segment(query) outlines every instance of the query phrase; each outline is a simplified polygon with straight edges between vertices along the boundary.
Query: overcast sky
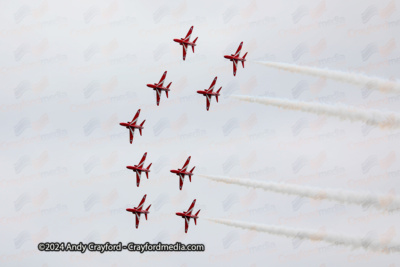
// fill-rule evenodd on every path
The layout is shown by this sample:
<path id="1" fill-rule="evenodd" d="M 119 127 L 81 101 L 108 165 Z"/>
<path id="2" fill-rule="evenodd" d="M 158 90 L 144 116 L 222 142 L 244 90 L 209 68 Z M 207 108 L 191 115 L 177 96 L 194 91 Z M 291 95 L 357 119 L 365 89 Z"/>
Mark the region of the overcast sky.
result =
<path id="1" fill-rule="evenodd" d="M 255 63 L 259 59 L 356 72 L 394 80 L 398 78 L 400 58 L 399 42 L 400 22 L 400 0 L 337 1 L 162 1 L 1 1 L 0 8 L 1 151 L 0 210 L 0 266 L 136 265 L 211 266 L 396 266 L 398 255 L 372 253 L 359 249 L 353 250 L 316 241 L 303 241 L 233 228 L 206 221 L 204 217 L 221 218 L 315 230 L 377 239 L 383 242 L 400 240 L 399 213 L 388 214 L 371 209 L 272 193 L 209 181 L 195 174 L 219 175 L 268 181 L 279 181 L 303 185 L 397 195 L 400 184 L 400 131 L 375 128 L 358 123 L 239 101 L 228 97 L 233 94 L 277 97 L 334 104 L 339 103 L 400 113 L 400 96 L 372 91 L 352 85 L 277 70 Z M 38 242 L 69 242 L 74 242 L 197 243 L 205 244 L 206 251 L 194 253 L 77 253 L 44 253 L 37 250 Z M 142 110 L 138 121 L 146 120 L 142 137 L 136 133 L 133 144 L 129 144 L 129 132 L 118 123 L 131 120 L 138 109 Z M 148 220 L 141 219 L 139 229 L 135 229 L 135 217 L 124 209 L 137 206 L 144 194 L 148 194 L 145 206 L 152 204 Z M 138 189 L 134 173 L 124 166 L 138 164 L 144 152 L 148 153 L 145 165 L 153 162 L 148 180 L 143 176 Z M 202 209 L 196 226 L 191 222 L 188 233 L 184 234 L 184 220 L 174 214 L 187 210 L 193 199 L 197 199 L 195 210 Z M 188 156 L 193 156 L 188 168 L 197 167 L 191 183 L 186 179 L 180 192 L 178 177 L 168 170 L 181 168 Z M 155 92 L 145 85 L 158 82 L 164 71 L 168 71 L 165 83 L 172 82 L 168 100 L 163 94 L 157 107 Z M 189 49 L 186 60 L 182 61 L 182 48 L 172 39 L 184 37 L 193 24 L 192 40 L 198 36 L 195 54 Z M 242 54 L 248 52 L 246 67 L 239 66 L 236 77 L 232 73 L 232 64 L 222 55 L 234 53 L 243 40 Z M 209 87 L 217 75 L 216 88 L 222 87 L 219 103 L 212 99 L 210 111 L 206 111 L 206 98 L 195 92 Z"/>

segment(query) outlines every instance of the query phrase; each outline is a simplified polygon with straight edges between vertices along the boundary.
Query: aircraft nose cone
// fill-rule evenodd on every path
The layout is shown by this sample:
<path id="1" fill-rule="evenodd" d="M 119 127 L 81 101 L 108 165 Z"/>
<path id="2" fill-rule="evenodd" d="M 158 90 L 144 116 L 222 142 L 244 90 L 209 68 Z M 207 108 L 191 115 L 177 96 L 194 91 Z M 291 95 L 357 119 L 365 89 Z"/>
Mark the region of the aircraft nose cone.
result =
<path id="1" fill-rule="evenodd" d="M 123 126 L 123 123 L 118 124 L 122 126 Z"/>

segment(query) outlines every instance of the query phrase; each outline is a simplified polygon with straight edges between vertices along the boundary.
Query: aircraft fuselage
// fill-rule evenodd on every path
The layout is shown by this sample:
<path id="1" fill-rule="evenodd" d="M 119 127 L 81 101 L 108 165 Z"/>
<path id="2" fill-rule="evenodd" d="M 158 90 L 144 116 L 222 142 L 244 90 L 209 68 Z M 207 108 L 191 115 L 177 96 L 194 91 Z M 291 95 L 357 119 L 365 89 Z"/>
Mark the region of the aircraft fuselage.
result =
<path id="1" fill-rule="evenodd" d="M 126 166 L 126 168 L 132 170 L 136 172 L 137 171 L 146 172 L 150 172 L 150 170 L 148 169 L 140 168 L 136 166 L 138 165 L 133 165 L 135 166 Z"/>
<path id="2" fill-rule="evenodd" d="M 157 84 L 147 84 L 147 86 L 155 90 L 157 89 L 160 90 L 166 91 L 170 91 L 170 89 L 165 87 L 157 86 Z"/>
<path id="3" fill-rule="evenodd" d="M 176 214 L 177 216 L 181 216 L 182 218 L 186 217 L 196 219 L 200 217 L 193 215 L 188 215 L 184 213 L 178 212 Z"/>
<path id="4" fill-rule="evenodd" d="M 120 125 L 127 128 L 143 129 L 144 129 L 144 127 L 139 125 L 133 124 L 135 125 L 128 123 L 130 122 L 126 123 L 121 122 Z"/>
<path id="5" fill-rule="evenodd" d="M 170 172 L 178 175 L 180 174 L 183 175 L 193 175 L 193 173 L 189 172 L 183 172 L 179 170 L 170 170 Z"/>
<path id="6" fill-rule="evenodd" d="M 199 90 L 196 92 L 205 96 L 207 95 L 216 96 L 220 96 L 220 94 L 216 92 L 210 92 L 203 90 Z"/>
<path id="7" fill-rule="evenodd" d="M 231 61 L 235 60 L 236 61 L 246 61 L 246 59 L 244 58 L 237 57 L 233 55 L 225 55 L 224 58 L 229 59 Z"/>
<path id="8" fill-rule="evenodd" d="M 172 40 L 180 44 L 181 45 L 185 44 L 188 45 L 192 46 L 196 46 L 196 44 L 192 42 L 183 40 L 184 39 L 174 39 Z"/>

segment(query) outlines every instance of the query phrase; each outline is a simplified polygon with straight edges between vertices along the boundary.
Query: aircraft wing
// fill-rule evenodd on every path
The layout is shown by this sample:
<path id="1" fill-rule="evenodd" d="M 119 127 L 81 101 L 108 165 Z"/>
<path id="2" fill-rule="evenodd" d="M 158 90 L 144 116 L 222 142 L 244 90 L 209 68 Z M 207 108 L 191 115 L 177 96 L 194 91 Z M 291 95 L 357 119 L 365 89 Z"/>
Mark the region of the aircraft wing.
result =
<path id="1" fill-rule="evenodd" d="M 193 30 L 193 25 L 189 30 L 185 38 L 184 37 L 184 41 L 189 41 Z"/>
<path id="2" fill-rule="evenodd" d="M 135 215 L 136 219 L 136 228 L 138 228 L 140 220 L 140 214 L 136 213 L 135 212 L 136 217 Z"/>
<path id="3" fill-rule="evenodd" d="M 237 61 L 235 60 L 233 60 L 233 71 L 234 77 L 236 75 L 237 67 Z"/>
<path id="4" fill-rule="evenodd" d="M 206 95 L 206 108 L 208 111 L 210 106 L 211 100 L 211 96 L 210 95 Z"/>
<path id="5" fill-rule="evenodd" d="M 240 55 L 241 50 L 242 48 L 243 42 L 241 42 L 235 54 L 234 55 L 235 57 L 239 57 Z"/>
<path id="6" fill-rule="evenodd" d="M 191 156 L 189 156 L 187 160 L 183 166 L 184 167 L 180 170 L 184 172 L 185 172 L 187 168 L 191 158 Z"/>
<path id="7" fill-rule="evenodd" d="M 190 219 L 187 217 L 185 217 L 185 233 L 187 233 L 189 225 Z"/>
<path id="8" fill-rule="evenodd" d="M 136 208 L 139 210 L 141 210 L 145 201 L 146 197 L 146 195 L 144 195 L 138 207 Z"/>
<path id="9" fill-rule="evenodd" d="M 146 158 L 147 155 L 147 151 L 146 154 L 145 152 L 139 164 L 138 165 L 139 168 L 142 168 Z"/>
<path id="10" fill-rule="evenodd" d="M 216 83 L 217 79 L 217 77 L 215 77 L 208 90 L 210 92 L 212 92 Z"/>
<path id="11" fill-rule="evenodd" d="M 157 105 L 159 105 L 161 95 L 161 91 L 157 89 L 156 90 L 156 95 Z"/>
<path id="12" fill-rule="evenodd" d="M 182 44 L 183 50 L 183 60 L 185 60 L 187 52 L 187 45 L 186 44 Z"/>
<path id="13" fill-rule="evenodd" d="M 137 170 L 136 173 L 137 183 L 137 187 L 139 187 L 141 176 L 141 171 Z"/>
<path id="14" fill-rule="evenodd" d="M 185 214 L 190 215 L 191 215 L 193 209 L 196 201 L 196 199 L 195 199 L 190 206 L 188 210 Z"/>
<path id="15" fill-rule="evenodd" d="M 179 176 L 180 180 L 179 178 L 179 185 L 181 191 L 183 185 L 184 179 L 184 178 L 180 173 Z"/>
<path id="16" fill-rule="evenodd" d="M 130 143 L 131 145 L 133 140 L 134 134 L 134 130 L 131 128 L 129 128 L 130 132 Z"/>
<path id="17" fill-rule="evenodd" d="M 163 84 L 165 80 L 167 73 L 167 71 L 165 71 L 162 76 L 158 84 L 158 86 L 163 86 Z"/>
<path id="18" fill-rule="evenodd" d="M 140 111 L 142 110 L 139 109 L 131 122 L 131 124 L 136 124 L 136 122 L 140 114 Z"/>

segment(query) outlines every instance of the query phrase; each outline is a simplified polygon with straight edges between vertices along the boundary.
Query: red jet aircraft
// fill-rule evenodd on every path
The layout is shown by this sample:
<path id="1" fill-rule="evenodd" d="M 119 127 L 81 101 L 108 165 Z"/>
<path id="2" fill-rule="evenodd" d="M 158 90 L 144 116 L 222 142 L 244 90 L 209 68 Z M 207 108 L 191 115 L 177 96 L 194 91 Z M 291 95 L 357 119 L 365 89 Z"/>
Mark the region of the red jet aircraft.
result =
<path id="1" fill-rule="evenodd" d="M 187 160 L 182 168 L 182 169 L 175 170 L 171 170 L 171 173 L 174 173 L 178 175 L 180 179 L 179 182 L 179 187 L 181 191 L 182 189 L 182 188 L 184 180 L 184 176 L 187 175 L 189 176 L 189 180 L 191 183 L 191 176 L 193 175 L 193 171 L 195 168 L 194 166 L 188 173 L 186 170 L 190 161 L 191 157 L 190 155 Z"/>
<path id="2" fill-rule="evenodd" d="M 228 59 L 233 62 L 233 72 L 234 76 L 236 75 L 237 67 L 238 60 L 242 62 L 243 69 L 244 67 L 244 63 L 246 60 L 245 58 L 247 54 L 247 51 L 241 59 L 240 54 L 240 53 L 243 43 L 244 42 L 241 42 L 235 54 L 227 55 L 224 56 L 224 58 Z"/>
<path id="3" fill-rule="evenodd" d="M 151 206 L 150 204 L 146 210 L 145 210 L 142 208 L 143 206 L 147 195 L 144 195 L 143 198 L 140 203 L 138 207 L 132 208 L 127 208 L 126 211 L 131 212 L 136 215 L 136 228 L 138 228 L 140 219 L 140 215 L 143 214 L 145 215 L 146 221 L 147 219 L 147 214 L 149 213 L 149 209 Z"/>
<path id="4" fill-rule="evenodd" d="M 193 25 L 188 32 L 185 38 L 175 39 L 173 39 L 173 40 L 181 45 L 182 45 L 183 49 L 183 60 L 185 60 L 187 52 L 187 47 L 189 46 L 193 47 L 192 48 L 194 54 L 194 46 L 196 46 L 196 42 L 198 38 L 197 36 L 192 43 L 190 40 L 191 34 L 193 30 Z"/>
<path id="5" fill-rule="evenodd" d="M 195 204 L 196 200 L 197 199 L 195 199 L 190 206 L 187 212 L 182 212 L 184 213 L 178 212 L 175 214 L 178 216 L 180 216 L 185 219 L 185 233 L 187 233 L 189 225 L 190 219 L 193 218 L 196 226 L 197 224 L 197 218 L 199 218 L 198 215 L 200 211 L 200 210 L 194 215 L 191 214 Z"/>
<path id="6" fill-rule="evenodd" d="M 130 132 L 130 144 L 132 144 L 133 139 L 134 135 L 134 131 L 135 129 L 139 129 L 140 136 L 141 134 L 142 136 L 142 131 L 145 120 L 139 125 L 137 124 L 136 123 L 138 119 L 140 113 L 140 109 L 139 109 L 131 122 L 124 123 L 120 123 L 120 125 L 126 127 Z"/>
<path id="7" fill-rule="evenodd" d="M 210 105 L 212 96 L 215 96 L 216 98 L 217 103 L 218 101 L 218 96 L 220 96 L 220 94 L 219 93 L 222 88 L 222 87 L 219 88 L 217 92 L 213 92 L 214 87 L 217 80 L 217 77 L 215 77 L 212 83 L 209 88 L 210 89 L 200 90 L 196 92 L 205 96 L 206 96 L 206 108 L 208 112 Z"/>
<path id="8" fill-rule="evenodd" d="M 147 151 L 143 156 L 139 164 L 138 165 L 130 166 L 126 166 L 126 168 L 134 171 L 135 172 L 136 172 L 137 183 L 137 187 L 139 187 L 141 177 L 141 173 L 144 172 L 146 173 L 147 180 L 148 178 L 148 174 L 150 171 L 150 167 L 152 164 L 151 162 L 147 168 L 147 169 L 143 166 L 147 155 Z"/>
<path id="9" fill-rule="evenodd" d="M 168 99 L 168 93 L 170 90 L 169 88 L 172 83 L 172 82 L 169 83 L 167 87 L 163 87 L 164 82 L 167 74 L 167 71 L 165 71 L 159 82 L 160 83 L 148 84 L 146 85 L 156 91 L 157 103 L 157 107 L 159 104 L 162 91 L 166 91 L 165 92 Z"/>

